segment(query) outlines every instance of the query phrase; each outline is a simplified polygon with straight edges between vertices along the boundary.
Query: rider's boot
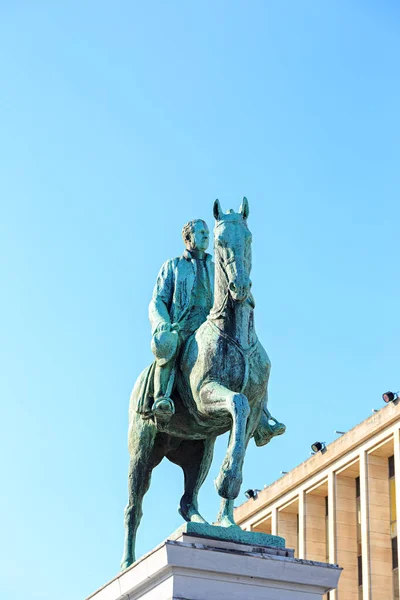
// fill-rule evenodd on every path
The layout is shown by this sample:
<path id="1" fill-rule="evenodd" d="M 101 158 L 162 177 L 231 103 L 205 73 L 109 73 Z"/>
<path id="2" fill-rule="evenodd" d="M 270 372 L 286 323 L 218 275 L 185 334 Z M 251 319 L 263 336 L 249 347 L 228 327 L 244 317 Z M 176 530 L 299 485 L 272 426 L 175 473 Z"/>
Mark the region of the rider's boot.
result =
<path id="1" fill-rule="evenodd" d="M 272 438 L 276 436 L 281 435 L 285 432 L 286 428 L 284 424 L 279 422 L 273 417 L 271 415 L 268 410 L 264 406 L 260 420 L 256 429 L 254 433 L 254 439 L 257 446 L 262 446 L 267 444 Z"/>
<path id="2" fill-rule="evenodd" d="M 153 405 L 152 411 L 157 420 L 164 422 L 168 422 L 175 413 L 175 407 L 173 402 L 170 398 L 162 396 L 156 399 Z"/>
<path id="3" fill-rule="evenodd" d="M 170 361 L 169 363 L 162 365 L 157 364 L 155 373 L 154 384 L 154 394 L 155 400 L 152 409 L 153 414 L 159 424 L 167 424 L 175 412 L 174 402 L 171 400 L 170 395 L 172 391 L 175 373 L 173 361 Z"/>

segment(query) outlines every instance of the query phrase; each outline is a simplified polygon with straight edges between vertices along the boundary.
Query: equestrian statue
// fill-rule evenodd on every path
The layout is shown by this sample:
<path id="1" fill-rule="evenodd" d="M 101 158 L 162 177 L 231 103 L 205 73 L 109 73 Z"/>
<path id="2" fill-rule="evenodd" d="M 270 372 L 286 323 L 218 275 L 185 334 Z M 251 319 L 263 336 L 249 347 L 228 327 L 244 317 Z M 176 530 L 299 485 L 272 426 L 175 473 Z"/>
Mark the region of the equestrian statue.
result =
<path id="1" fill-rule="evenodd" d="M 198 493 L 210 469 L 216 437 L 229 431 L 229 441 L 225 457 L 215 482 L 216 490 L 222 499 L 215 526 L 238 528 L 233 515 L 234 501 L 240 492 L 243 465 L 247 444 L 253 436 L 257 446 L 262 446 L 285 431 L 285 426 L 272 417 L 267 407 L 268 398 L 267 389 L 271 363 L 255 332 L 254 321 L 255 302 L 251 290 L 251 252 L 252 236 L 248 227 L 249 203 L 244 197 L 239 213 L 229 210 L 224 214 L 217 199 L 214 203 L 214 264 L 208 252 L 209 229 L 203 220 L 192 220 L 183 227 L 182 234 L 185 250 L 182 256 L 167 261 L 160 270 L 149 309 L 152 332 L 151 348 L 155 356 L 154 362 L 143 371 L 136 382 L 130 398 L 128 444 L 130 456 L 128 485 L 129 497 L 125 513 L 125 542 L 121 567 L 126 570 L 135 560 L 135 539 L 142 515 L 143 498 L 149 487 L 152 471 L 165 457 L 182 468 L 184 475 L 184 491 L 178 511 L 187 522 L 207 523 L 198 510 Z"/>

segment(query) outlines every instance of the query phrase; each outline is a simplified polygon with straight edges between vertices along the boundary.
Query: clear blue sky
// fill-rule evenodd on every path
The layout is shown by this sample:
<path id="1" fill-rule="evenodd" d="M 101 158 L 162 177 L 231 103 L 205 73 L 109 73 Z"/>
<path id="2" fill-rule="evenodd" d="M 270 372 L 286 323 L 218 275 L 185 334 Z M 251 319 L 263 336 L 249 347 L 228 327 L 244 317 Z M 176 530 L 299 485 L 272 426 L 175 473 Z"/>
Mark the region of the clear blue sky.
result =
<path id="1" fill-rule="evenodd" d="M 168 258 L 181 254 L 180 227 L 191 218 L 204 217 L 212 228 L 212 202 L 217 196 L 224 208 L 238 208 L 243 194 L 249 198 L 253 239 L 253 275 L 257 331 L 271 358 L 270 408 L 288 427 L 287 434 L 260 450 L 251 444 L 246 461 L 243 489 L 263 486 L 308 457 L 312 441 L 333 441 L 333 429 L 346 430 L 370 415 L 372 407 L 381 407 L 381 392 L 400 387 L 399 265 L 400 243 L 399 3 L 393 0 L 289 1 L 116 2 L 24 0 L 0 3 L 0 143 L 1 253 L 0 446 L 3 484 L 0 499 L 0 596 L 6 600 L 80 600 L 117 573 L 121 556 L 128 456 L 126 444 L 128 396 L 137 374 L 152 359 L 147 307 L 159 267 Z M 149 550 L 181 524 L 176 509 L 182 488 L 181 471 L 167 462 L 155 471 L 138 540 L 139 554 Z M 201 500 L 202 511 L 212 521 L 220 503 L 212 485 L 227 443 L 222 437 Z"/>

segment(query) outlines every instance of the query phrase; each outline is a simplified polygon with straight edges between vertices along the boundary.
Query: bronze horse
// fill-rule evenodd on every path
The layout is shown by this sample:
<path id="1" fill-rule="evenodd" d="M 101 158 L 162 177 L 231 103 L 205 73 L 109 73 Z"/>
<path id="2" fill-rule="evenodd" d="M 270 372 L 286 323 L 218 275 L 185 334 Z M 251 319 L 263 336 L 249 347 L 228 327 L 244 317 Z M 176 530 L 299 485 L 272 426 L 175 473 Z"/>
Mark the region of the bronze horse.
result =
<path id="1" fill-rule="evenodd" d="M 137 412 L 138 395 L 142 382 L 143 372 L 134 386 L 130 400 L 128 441 L 130 455 L 129 478 L 129 500 L 125 512 L 125 541 L 122 568 L 126 568 L 134 562 L 136 533 L 142 516 L 142 500 L 149 487 L 152 471 L 165 457 L 182 468 L 184 475 L 184 493 L 180 501 L 179 513 L 187 521 L 205 522 L 198 509 L 198 493 L 210 469 L 216 437 L 230 430 L 227 452 L 215 483 L 217 491 L 222 498 L 216 525 L 227 527 L 239 527 L 234 523 L 233 509 L 234 499 L 238 496 L 242 480 L 242 471 L 246 448 L 261 418 L 267 421 L 271 418 L 267 408 L 267 387 L 270 371 L 270 361 L 256 334 L 254 326 L 254 301 L 251 291 L 251 247 L 252 237 L 247 224 L 249 212 L 248 202 L 245 197 L 238 213 L 231 210 L 224 214 L 217 199 L 214 204 L 215 227 L 214 231 L 215 287 L 214 304 L 207 320 L 187 342 L 180 357 L 173 398 L 176 411 L 168 424 L 160 432 L 153 420 L 144 420 Z"/>

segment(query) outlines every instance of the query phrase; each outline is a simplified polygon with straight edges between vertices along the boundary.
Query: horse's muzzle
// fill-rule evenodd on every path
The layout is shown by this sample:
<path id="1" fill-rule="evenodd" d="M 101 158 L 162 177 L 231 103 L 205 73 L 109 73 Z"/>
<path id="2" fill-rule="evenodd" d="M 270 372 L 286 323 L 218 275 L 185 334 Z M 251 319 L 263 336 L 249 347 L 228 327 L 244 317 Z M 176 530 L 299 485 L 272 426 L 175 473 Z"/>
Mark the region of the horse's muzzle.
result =
<path id="1" fill-rule="evenodd" d="M 231 282 L 229 285 L 229 291 L 231 296 L 234 301 L 239 302 L 243 302 L 248 298 L 250 291 L 250 283 L 246 285 L 241 285 L 234 283 L 236 282 Z"/>

